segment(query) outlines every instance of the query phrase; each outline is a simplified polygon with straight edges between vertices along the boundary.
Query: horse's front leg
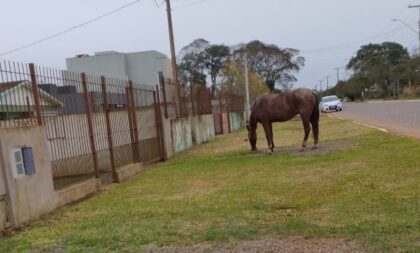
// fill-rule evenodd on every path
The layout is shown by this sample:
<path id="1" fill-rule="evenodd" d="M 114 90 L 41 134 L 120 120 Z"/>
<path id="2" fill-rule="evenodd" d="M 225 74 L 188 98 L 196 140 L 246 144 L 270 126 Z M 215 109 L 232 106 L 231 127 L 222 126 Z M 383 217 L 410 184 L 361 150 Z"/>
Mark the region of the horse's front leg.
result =
<path id="1" fill-rule="evenodd" d="M 274 146 L 273 141 L 272 129 L 271 122 L 266 122 L 262 124 L 265 132 L 266 137 L 268 146 L 268 154 L 272 154 Z"/>

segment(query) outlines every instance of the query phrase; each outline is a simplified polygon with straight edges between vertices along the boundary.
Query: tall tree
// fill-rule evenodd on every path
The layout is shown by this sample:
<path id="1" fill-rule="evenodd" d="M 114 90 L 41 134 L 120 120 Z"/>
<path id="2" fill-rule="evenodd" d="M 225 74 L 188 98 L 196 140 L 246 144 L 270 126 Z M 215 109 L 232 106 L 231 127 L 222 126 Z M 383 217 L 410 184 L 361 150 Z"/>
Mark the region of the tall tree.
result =
<path id="1" fill-rule="evenodd" d="M 355 73 L 355 75 L 366 78 L 371 84 L 378 83 L 383 89 L 387 91 L 389 97 L 391 93 L 391 83 L 400 77 L 404 70 L 402 67 L 409 59 L 409 54 L 406 48 L 397 43 L 391 42 L 385 42 L 381 44 L 370 44 L 362 46 L 357 52 L 355 56 L 351 58 L 347 66 L 348 69 L 352 69 Z"/>
<path id="2" fill-rule="evenodd" d="M 228 61 L 225 65 L 221 72 L 221 77 L 222 85 L 221 89 L 226 90 L 232 91 L 241 94 L 245 94 L 245 78 L 244 71 L 243 67 L 241 63 L 236 61 Z M 268 87 L 265 85 L 264 81 L 260 76 L 256 74 L 251 71 L 249 74 L 249 86 L 250 98 L 252 102 L 255 98 L 261 94 L 269 91 Z"/>
<path id="3" fill-rule="evenodd" d="M 206 69 L 206 66 L 204 54 L 204 50 L 210 46 L 210 44 L 207 40 L 199 38 L 195 40 L 188 45 L 182 48 L 178 55 L 178 69 L 181 80 L 187 83 L 192 83 L 206 85 L 206 79 L 207 77 L 205 73 Z"/>
<path id="4" fill-rule="evenodd" d="M 252 71 L 258 74 L 264 79 L 267 86 L 272 92 L 275 88 L 276 83 L 294 82 L 298 79 L 292 74 L 299 71 L 304 64 L 305 60 L 303 57 L 299 56 L 299 50 L 290 48 L 281 48 L 273 44 L 266 44 L 260 41 L 256 40 L 242 46 L 242 47 L 235 51 L 235 58 L 239 60 L 246 53 Z"/>
<path id="5" fill-rule="evenodd" d="M 219 74 L 222 69 L 226 63 L 229 59 L 230 55 L 230 48 L 224 45 L 211 45 L 211 46 L 205 49 L 203 53 L 204 63 L 206 67 L 208 73 L 209 73 L 212 84 L 212 89 L 213 93 L 214 93 L 216 85 L 216 81 Z"/>

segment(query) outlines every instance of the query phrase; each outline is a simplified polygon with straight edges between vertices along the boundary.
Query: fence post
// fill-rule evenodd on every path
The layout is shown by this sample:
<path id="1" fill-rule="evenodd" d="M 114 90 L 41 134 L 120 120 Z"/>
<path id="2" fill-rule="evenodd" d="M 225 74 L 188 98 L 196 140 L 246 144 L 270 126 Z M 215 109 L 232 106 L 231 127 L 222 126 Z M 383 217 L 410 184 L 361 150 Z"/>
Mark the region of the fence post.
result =
<path id="1" fill-rule="evenodd" d="M 167 160 L 167 156 L 166 151 L 164 144 L 164 133 L 162 120 L 162 116 L 160 98 L 159 88 L 157 84 L 156 87 L 156 91 L 153 92 L 155 109 L 155 119 L 157 128 L 158 138 L 159 136 L 160 152 L 162 157 L 162 161 Z"/>
<path id="2" fill-rule="evenodd" d="M 112 171 L 113 181 L 118 183 L 118 178 L 116 172 L 114 159 L 113 148 L 113 144 L 111 127 L 110 122 L 110 113 L 107 95 L 106 86 L 106 78 L 103 76 L 101 76 L 101 85 L 103 100 L 105 113 L 106 119 L 107 134 L 108 140 L 109 149 L 111 166 Z"/>
<path id="3" fill-rule="evenodd" d="M 130 138 L 132 149 L 132 153 L 133 163 L 136 163 L 137 161 L 137 153 L 135 152 L 135 148 L 134 131 L 133 122 L 131 110 L 131 104 L 130 99 L 131 101 L 129 86 L 125 88 L 126 95 L 127 107 L 128 117 L 130 134 Z"/>
<path id="4" fill-rule="evenodd" d="M 42 111 L 40 103 L 40 99 L 37 84 L 36 74 L 35 65 L 32 63 L 30 63 L 29 66 L 30 75 L 32 86 L 32 90 L 34 101 L 36 116 L 36 120 L 38 125 L 43 125 L 42 116 Z"/>
<path id="5" fill-rule="evenodd" d="M 81 78 L 83 87 L 84 101 L 84 108 L 87 119 L 89 136 L 90 143 L 93 161 L 93 162 L 95 173 L 96 178 L 100 178 L 100 174 L 98 165 L 98 161 L 97 156 L 95 143 L 93 131 L 92 115 L 90 109 L 89 95 L 87 85 L 86 73 L 81 73 Z"/>
<path id="6" fill-rule="evenodd" d="M 228 126 L 228 133 L 231 133 L 230 118 L 230 93 L 227 93 L 225 97 L 226 109 L 227 118 Z"/>
<path id="7" fill-rule="evenodd" d="M 166 94 L 166 90 L 164 78 L 163 73 L 159 72 L 159 84 L 162 88 L 164 104 L 164 110 L 166 120 L 168 118 L 167 101 Z M 160 98 L 159 99 L 160 101 Z"/>
<path id="8" fill-rule="evenodd" d="M 129 92 L 129 94 L 130 100 L 129 98 L 130 103 L 129 106 L 131 109 L 131 115 L 133 130 L 134 144 L 135 144 L 133 152 L 136 154 L 136 162 L 140 162 L 141 156 L 140 158 L 139 138 L 138 128 L 138 124 L 135 106 L 134 93 L 133 87 L 133 83 L 130 79 L 128 88 Z"/>
<path id="9" fill-rule="evenodd" d="M 194 87 L 191 83 L 190 85 L 191 104 L 192 116 L 196 115 L 195 114 L 194 103 Z M 198 106 L 198 105 L 200 101 L 197 102 L 197 108 Z"/>

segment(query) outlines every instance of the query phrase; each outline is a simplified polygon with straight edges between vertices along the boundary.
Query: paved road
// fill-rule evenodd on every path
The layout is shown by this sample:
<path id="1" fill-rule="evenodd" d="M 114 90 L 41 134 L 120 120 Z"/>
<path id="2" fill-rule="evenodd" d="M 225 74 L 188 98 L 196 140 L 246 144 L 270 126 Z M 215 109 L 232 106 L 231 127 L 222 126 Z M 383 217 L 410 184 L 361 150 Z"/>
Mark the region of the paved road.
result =
<path id="1" fill-rule="evenodd" d="M 377 101 L 362 103 L 344 103 L 344 108 L 342 112 L 332 114 L 333 115 L 378 127 L 383 128 L 391 132 L 403 135 L 414 137 L 420 139 L 420 100 L 412 100 L 410 101 Z"/>

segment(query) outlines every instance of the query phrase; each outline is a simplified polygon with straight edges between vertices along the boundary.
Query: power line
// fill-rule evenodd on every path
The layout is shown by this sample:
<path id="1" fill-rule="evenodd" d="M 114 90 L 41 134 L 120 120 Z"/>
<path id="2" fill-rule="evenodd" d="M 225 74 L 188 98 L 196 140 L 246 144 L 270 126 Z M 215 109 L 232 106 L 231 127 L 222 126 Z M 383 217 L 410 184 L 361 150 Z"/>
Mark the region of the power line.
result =
<path id="1" fill-rule="evenodd" d="M 310 50 L 303 51 L 300 53 L 305 54 L 316 53 L 324 51 L 326 51 L 352 45 L 352 44 L 359 43 L 364 41 L 373 39 L 396 32 L 401 30 L 406 27 L 405 26 L 401 26 L 401 27 L 391 30 L 387 32 L 382 33 L 372 36 L 362 39 L 354 41 L 344 43 L 333 46 L 322 48 Z"/>
<path id="2" fill-rule="evenodd" d="M 197 5 L 208 1 L 210 0 L 201 0 L 197 1 L 190 3 L 176 6 L 175 5 L 173 9 L 175 10 L 180 9 L 187 7 L 189 7 L 195 5 Z"/>
<path id="3" fill-rule="evenodd" d="M 120 7 L 112 10 L 101 15 L 84 22 L 79 24 L 60 32 L 51 35 L 33 42 L 27 44 L 17 48 L 1 53 L 0 52 L 0 56 L 2 56 L 22 50 L 49 40 L 60 36 L 69 32 L 83 27 L 106 17 L 120 11 L 140 2 L 142 0 L 135 0 Z"/>

